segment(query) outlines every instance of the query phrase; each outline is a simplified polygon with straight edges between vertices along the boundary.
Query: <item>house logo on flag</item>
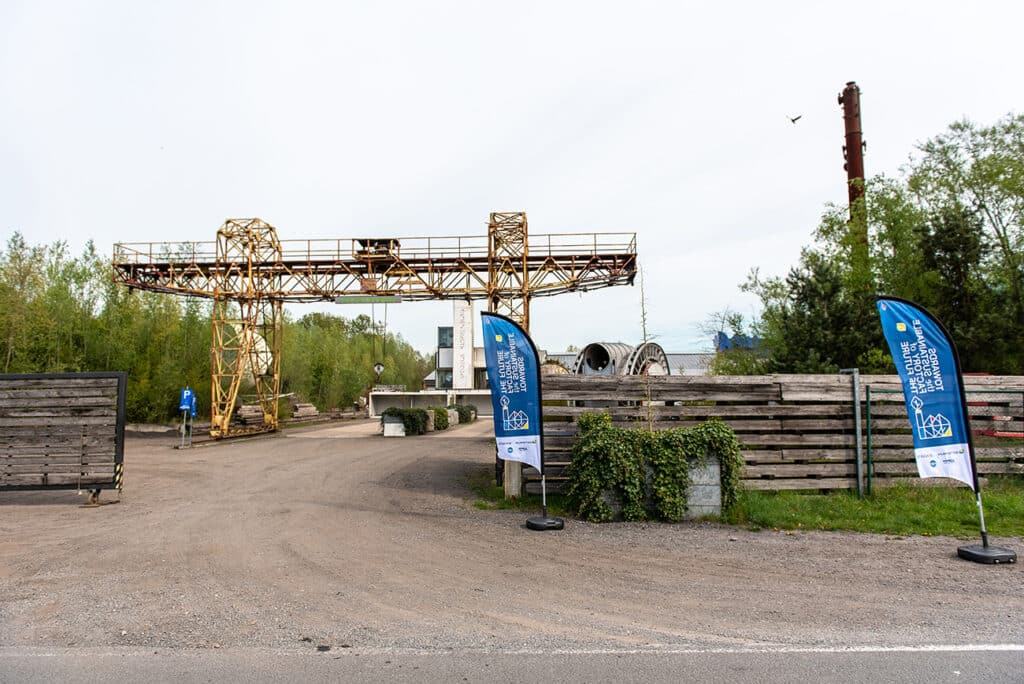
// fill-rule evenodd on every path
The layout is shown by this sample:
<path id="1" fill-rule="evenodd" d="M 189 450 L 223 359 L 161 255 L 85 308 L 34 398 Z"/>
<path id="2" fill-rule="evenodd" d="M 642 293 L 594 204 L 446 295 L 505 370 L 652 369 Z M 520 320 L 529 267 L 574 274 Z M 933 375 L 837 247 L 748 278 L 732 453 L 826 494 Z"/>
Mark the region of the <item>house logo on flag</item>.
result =
<path id="1" fill-rule="evenodd" d="M 529 418 L 527 413 L 521 410 L 509 411 L 509 398 L 502 395 L 501 399 L 503 427 L 507 431 L 517 431 L 529 429 Z"/>

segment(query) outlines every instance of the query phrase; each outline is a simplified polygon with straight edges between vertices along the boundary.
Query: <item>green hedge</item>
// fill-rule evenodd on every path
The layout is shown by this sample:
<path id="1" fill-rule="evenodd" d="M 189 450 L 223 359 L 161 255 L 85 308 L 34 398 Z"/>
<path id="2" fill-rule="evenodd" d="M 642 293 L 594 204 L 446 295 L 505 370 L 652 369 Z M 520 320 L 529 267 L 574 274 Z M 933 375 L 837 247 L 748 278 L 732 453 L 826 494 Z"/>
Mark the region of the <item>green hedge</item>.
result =
<path id="1" fill-rule="evenodd" d="M 425 434 L 427 430 L 428 418 L 426 410 L 418 408 L 408 408 L 390 407 L 384 410 L 381 417 L 381 423 L 383 426 L 384 418 L 392 416 L 400 418 L 404 426 L 406 436 L 418 435 Z"/>
<path id="2" fill-rule="evenodd" d="M 709 452 L 719 456 L 721 467 L 722 507 L 724 512 L 736 503 L 742 462 L 738 442 L 732 430 L 720 421 L 712 420 L 691 428 L 681 428 L 662 431 L 615 428 L 608 414 L 583 414 L 578 420 L 578 436 L 573 448 L 573 461 L 567 470 L 568 482 L 567 499 L 583 519 L 594 522 L 610 521 L 614 516 L 604 496 L 610 492 L 621 501 L 623 518 L 628 521 L 655 519 L 673 522 L 681 520 L 686 512 L 690 462 L 704 466 Z"/>

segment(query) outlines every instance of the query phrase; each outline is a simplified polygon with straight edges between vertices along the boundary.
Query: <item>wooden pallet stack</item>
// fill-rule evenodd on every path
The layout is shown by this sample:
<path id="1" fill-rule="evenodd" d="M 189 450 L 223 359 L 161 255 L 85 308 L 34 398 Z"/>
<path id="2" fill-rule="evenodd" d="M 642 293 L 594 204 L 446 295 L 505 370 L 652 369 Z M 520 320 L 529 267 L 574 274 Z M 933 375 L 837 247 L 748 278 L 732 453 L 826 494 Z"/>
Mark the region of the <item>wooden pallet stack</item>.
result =
<path id="1" fill-rule="evenodd" d="M 589 412 L 607 412 L 616 426 L 662 429 L 692 426 L 710 419 L 721 419 L 737 433 L 744 455 L 743 485 L 749 489 L 855 489 L 858 457 L 865 477 L 871 469 L 874 487 L 917 477 L 913 446 L 899 379 L 895 376 L 860 376 L 862 450 L 857 454 L 852 376 L 846 375 L 694 376 L 572 376 L 543 377 L 545 461 L 548 481 L 557 488 L 571 459 L 578 415 Z M 996 431 L 1003 434 L 1021 430 L 1024 394 L 1024 377 L 965 377 L 973 429 L 977 432 Z M 1021 474 L 1024 470 L 1024 447 L 1019 439 L 976 439 L 979 474 Z M 538 489 L 539 474 L 529 467 L 523 471 L 528 492 Z"/>
<path id="2" fill-rule="evenodd" d="M 320 411 L 312 403 L 292 402 L 292 419 L 316 418 L 320 415 Z"/>
<path id="3" fill-rule="evenodd" d="M 235 413 L 236 418 L 244 425 L 249 426 L 257 425 L 262 426 L 264 421 L 263 416 L 263 411 L 260 405 L 254 404 L 252 405 L 243 405 L 239 406 Z"/>

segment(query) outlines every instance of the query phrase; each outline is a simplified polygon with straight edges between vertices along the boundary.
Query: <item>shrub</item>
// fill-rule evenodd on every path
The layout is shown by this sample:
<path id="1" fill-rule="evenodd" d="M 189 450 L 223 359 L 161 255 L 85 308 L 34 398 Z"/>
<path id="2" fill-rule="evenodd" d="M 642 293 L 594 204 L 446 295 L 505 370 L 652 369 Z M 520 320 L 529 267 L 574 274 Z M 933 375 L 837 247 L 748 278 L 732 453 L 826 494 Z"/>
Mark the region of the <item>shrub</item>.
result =
<path id="1" fill-rule="evenodd" d="M 429 407 L 429 410 L 434 413 L 434 430 L 443 430 L 449 428 L 448 410 L 444 407 Z"/>
<path id="2" fill-rule="evenodd" d="M 427 413 L 424 409 L 416 408 L 410 408 L 388 407 L 382 414 L 381 421 L 382 425 L 385 417 L 393 416 L 399 418 L 402 422 L 407 436 L 425 434 L 428 421 Z"/>
<path id="3" fill-rule="evenodd" d="M 473 418 L 473 414 L 477 412 L 476 406 L 471 404 L 467 405 L 454 404 L 448 407 L 457 411 L 460 423 L 470 422 Z"/>
<path id="4" fill-rule="evenodd" d="M 595 522 L 610 521 L 614 515 L 604 496 L 610 492 L 621 501 L 623 518 L 628 521 L 645 520 L 649 517 L 672 522 L 681 520 L 686 512 L 690 462 L 703 466 L 710 451 L 720 458 L 723 512 L 736 503 L 742 459 L 735 433 L 723 423 L 714 419 L 694 427 L 659 431 L 615 428 L 608 414 L 585 414 L 578 419 L 578 436 L 573 448 L 573 460 L 567 472 L 569 501 L 583 519 Z"/>

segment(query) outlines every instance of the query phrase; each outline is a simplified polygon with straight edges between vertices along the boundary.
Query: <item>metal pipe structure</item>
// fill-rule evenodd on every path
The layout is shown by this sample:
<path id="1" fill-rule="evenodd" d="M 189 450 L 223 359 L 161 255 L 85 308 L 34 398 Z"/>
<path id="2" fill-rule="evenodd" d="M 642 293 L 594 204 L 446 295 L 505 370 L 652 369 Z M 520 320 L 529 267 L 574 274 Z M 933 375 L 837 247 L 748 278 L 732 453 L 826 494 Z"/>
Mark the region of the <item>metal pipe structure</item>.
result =
<path id="1" fill-rule="evenodd" d="M 862 430 L 861 415 L 859 369 L 854 368 L 850 369 L 841 369 L 839 374 L 850 374 L 852 377 L 852 397 L 855 431 L 855 448 L 856 460 L 855 471 L 857 482 L 858 498 L 864 498 L 863 466 L 862 461 Z"/>
<path id="2" fill-rule="evenodd" d="M 587 344 L 578 354 L 574 366 L 574 373 L 578 375 L 618 375 L 625 374 L 626 360 L 634 350 L 633 346 L 622 343 L 609 343 L 604 342 Z"/>
<path id="3" fill-rule="evenodd" d="M 625 373 L 631 375 L 645 375 L 658 376 L 670 374 L 670 367 L 665 353 L 661 346 L 655 343 L 647 342 L 640 345 L 627 357 Z"/>
<path id="4" fill-rule="evenodd" d="M 847 172 L 847 178 L 850 218 L 848 223 L 851 240 L 851 261 L 856 279 L 856 288 L 866 293 L 870 293 L 874 291 L 870 275 L 870 259 L 867 214 L 865 200 L 865 183 L 863 153 L 866 146 L 862 136 L 860 97 L 860 89 L 854 81 L 849 81 L 838 97 L 839 104 L 843 107 L 844 121 L 845 125 L 844 168 Z"/>
<path id="5" fill-rule="evenodd" d="M 862 138 L 862 129 L 860 111 L 860 90 L 854 81 L 849 81 L 838 97 L 838 102 L 843 108 L 845 128 L 845 143 L 843 147 L 844 165 L 848 178 L 848 193 L 851 209 L 856 201 L 864 195 L 864 175 L 863 152 L 866 146 Z"/>
<path id="6" fill-rule="evenodd" d="M 643 343 L 635 347 L 621 342 L 613 343 L 602 342 L 588 344 L 578 353 L 574 366 L 573 373 L 577 375 L 638 375 L 661 376 L 670 375 L 670 366 L 665 353 L 661 346 L 652 342 Z M 590 400 L 578 402 L 575 405 L 597 408 L 603 408 L 624 405 L 620 401 L 612 399 L 606 400 Z"/>
<path id="7" fill-rule="evenodd" d="M 577 355 L 573 372 L 578 375 L 670 375 L 670 367 L 665 352 L 658 344 L 651 342 L 643 343 L 635 347 L 621 342 L 613 343 L 601 342 L 588 344 Z"/>

